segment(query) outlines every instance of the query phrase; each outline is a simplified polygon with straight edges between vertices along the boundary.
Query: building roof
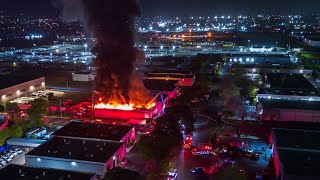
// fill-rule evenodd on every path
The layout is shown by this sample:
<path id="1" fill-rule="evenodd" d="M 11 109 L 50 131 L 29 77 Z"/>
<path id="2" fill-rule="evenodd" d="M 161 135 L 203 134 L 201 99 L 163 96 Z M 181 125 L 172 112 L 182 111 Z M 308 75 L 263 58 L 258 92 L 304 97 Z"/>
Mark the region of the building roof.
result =
<path id="1" fill-rule="evenodd" d="M 45 142 L 47 141 L 45 140 L 37 139 L 21 138 L 11 138 L 7 140 L 6 139 L 6 143 L 9 145 L 15 146 L 32 147 L 36 147 Z"/>
<path id="2" fill-rule="evenodd" d="M 71 137 L 80 138 L 93 139 L 97 139 L 111 141 L 116 141 L 120 142 L 124 136 L 130 132 L 133 128 L 132 126 L 119 125 L 101 124 L 91 123 L 75 122 L 73 121 L 63 127 L 52 134 L 54 136 L 60 136 Z"/>
<path id="3" fill-rule="evenodd" d="M 79 71 L 74 73 L 75 74 L 79 74 L 82 75 L 80 74 L 84 75 L 88 75 L 93 73 L 94 72 L 86 71 Z"/>
<path id="4" fill-rule="evenodd" d="M 20 84 L 33 80 L 40 78 L 42 77 L 40 76 L 36 76 L 16 75 L 0 75 L 0 90 L 3 89 L 7 88 Z"/>
<path id="5" fill-rule="evenodd" d="M 155 91 L 173 91 L 176 87 L 178 83 L 178 81 L 176 80 L 160 80 L 150 79 L 147 79 L 143 80 L 144 85 L 148 90 Z"/>
<path id="6" fill-rule="evenodd" d="M 270 88 L 264 88 L 259 90 L 257 94 L 267 94 L 286 95 L 307 96 L 320 96 L 320 94 L 318 90 L 301 74 L 294 74 L 274 73 L 268 73 L 266 74 L 267 78 L 267 82 L 270 84 Z"/>
<path id="7" fill-rule="evenodd" d="M 40 168 L 36 168 L 24 166 L 10 164 L 4 168 L 3 167 L 0 171 L 0 177 L 6 178 L 4 179 L 17 180 L 33 180 L 37 179 L 42 180 L 56 180 L 60 179 L 77 180 L 81 179 L 82 180 L 91 180 L 95 175 L 93 174 L 68 171 L 54 169 Z"/>
<path id="8" fill-rule="evenodd" d="M 293 109 L 310 110 L 314 110 L 318 111 L 320 108 L 320 102 L 318 101 L 308 101 L 294 100 L 276 99 L 259 99 L 259 103 L 260 101 L 262 103 L 264 108 L 275 109 Z"/>
<path id="9" fill-rule="evenodd" d="M 289 89 L 293 88 L 298 89 L 315 89 L 313 85 L 301 74 L 292 74 L 274 73 L 266 73 L 267 79 L 270 84 L 270 88 L 282 88 Z"/>
<path id="10" fill-rule="evenodd" d="M 320 179 L 320 175 L 318 172 L 318 166 L 320 162 L 320 156 L 319 152 L 313 152 L 303 151 L 299 152 L 292 150 L 285 150 L 279 149 L 278 152 L 280 159 L 284 169 L 284 173 L 297 176 L 302 176 L 311 177 L 316 180 L 316 179 Z M 303 179 L 305 178 L 300 178 Z"/>
<path id="11" fill-rule="evenodd" d="M 158 72 L 156 73 L 149 73 L 145 75 L 146 78 L 151 77 L 160 77 L 175 78 L 193 78 L 196 76 L 192 74 L 177 73 L 163 72 L 162 73 Z"/>
<path id="12" fill-rule="evenodd" d="M 279 156 L 279 158 L 283 166 L 284 171 L 288 174 L 298 176 L 313 176 L 315 180 L 320 178 L 319 172 L 317 173 L 319 162 L 320 164 L 320 143 L 318 140 L 320 137 L 320 131 L 303 130 L 293 129 L 272 129 L 275 139 L 276 146 Z"/>
<path id="13" fill-rule="evenodd" d="M 49 140 L 26 154 L 26 156 L 29 155 L 47 157 L 60 158 L 72 160 L 77 160 L 106 163 L 120 148 L 125 143 L 117 142 L 96 141 L 94 140 L 84 140 L 58 137 L 54 137 Z"/>
<path id="14" fill-rule="evenodd" d="M 320 141 L 317 140 L 320 139 L 320 131 L 306 130 L 291 129 L 287 129 L 277 128 L 278 129 L 273 129 L 273 132 L 276 138 L 277 147 L 295 148 L 312 149 L 318 149 L 320 154 Z"/>

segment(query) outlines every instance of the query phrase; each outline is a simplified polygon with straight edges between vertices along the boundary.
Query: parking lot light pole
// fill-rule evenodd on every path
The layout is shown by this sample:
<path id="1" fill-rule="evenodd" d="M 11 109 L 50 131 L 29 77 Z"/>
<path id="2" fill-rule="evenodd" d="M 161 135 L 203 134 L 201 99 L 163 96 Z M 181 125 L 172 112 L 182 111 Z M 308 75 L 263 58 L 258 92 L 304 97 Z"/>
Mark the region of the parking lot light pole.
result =
<path id="1" fill-rule="evenodd" d="M 59 99 L 60 105 L 60 115 L 62 118 L 62 107 L 61 109 L 62 105 L 61 98 Z"/>

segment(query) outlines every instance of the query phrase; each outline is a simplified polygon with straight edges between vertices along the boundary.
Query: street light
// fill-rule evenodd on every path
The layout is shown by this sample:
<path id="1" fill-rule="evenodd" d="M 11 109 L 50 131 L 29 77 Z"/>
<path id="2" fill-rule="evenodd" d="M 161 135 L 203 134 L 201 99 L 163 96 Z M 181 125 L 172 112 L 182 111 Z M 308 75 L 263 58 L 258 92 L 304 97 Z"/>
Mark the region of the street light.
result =
<path id="1" fill-rule="evenodd" d="M 95 119 L 94 118 L 94 108 L 95 98 L 95 94 L 99 94 L 101 93 L 97 91 L 93 91 L 91 101 L 91 120 Z"/>

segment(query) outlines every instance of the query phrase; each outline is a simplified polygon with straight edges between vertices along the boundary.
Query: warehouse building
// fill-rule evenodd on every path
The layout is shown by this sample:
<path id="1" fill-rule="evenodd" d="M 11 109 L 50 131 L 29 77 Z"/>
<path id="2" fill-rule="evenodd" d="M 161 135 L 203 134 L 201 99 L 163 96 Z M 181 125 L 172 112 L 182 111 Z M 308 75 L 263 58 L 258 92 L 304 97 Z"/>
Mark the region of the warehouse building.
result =
<path id="1" fill-rule="evenodd" d="M 80 139 L 71 138 L 53 137 L 53 138 L 27 153 L 25 156 L 25 161 L 27 166 L 37 167 L 44 168 L 51 168 L 72 171 L 94 173 L 100 176 L 102 176 L 111 169 L 119 165 L 125 156 L 126 150 L 125 144 L 121 142 L 112 142 L 96 140 Z"/>
<path id="2" fill-rule="evenodd" d="M 12 76 L 8 75 L 10 76 L 0 76 L 0 100 L 1 104 L 4 104 L 9 101 L 24 95 L 41 90 L 45 90 L 45 77 L 30 78 L 27 76 Z"/>
<path id="3" fill-rule="evenodd" d="M 75 72 L 77 73 L 72 73 L 72 77 L 73 81 L 79 81 L 86 82 L 93 81 L 95 77 L 95 72 Z"/>
<path id="4" fill-rule="evenodd" d="M 260 90 L 257 93 L 257 98 L 260 100 L 284 100 L 305 101 L 320 101 L 320 92 L 301 74 L 296 74 L 274 73 L 267 73 L 263 79 L 267 87 L 258 89 Z"/>
<path id="5" fill-rule="evenodd" d="M 272 129 L 273 155 L 273 161 L 276 175 L 277 179 L 282 180 L 301 180 L 299 179 L 308 180 L 316 180 L 320 179 L 320 174 L 318 173 L 318 169 L 320 162 L 320 143 L 318 140 L 320 137 L 320 131 L 307 130 L 289 129 L 277 129 Z"/>
<path id="6" fill-rule="evenodd" d="M 195 81 L 195 75 L 193 74 L 184 73 L 176 72 L 153 72 L 145 75 L 145 79 L 162 80 L 171 80 L 178 81 L 178 85 L 181 86 L 193 86 L 193 85 Z"/>
<path id="7" fill-rule="evenodd" d="M 169 99 L 174 98 L 177 96 L 179 89 L 179 81 L 175 80 L 165 80 L 149 79 L 145 79 L 143 82 L 145 87 L 150 91 L 153 95 L 161 93 L 169 96 Z"/>
<path id="8" fill-rule="evenodd" d="M 72 171 L 68 171 L 53 169 L 41 168 L 37 168 L 25 166 L 15 165 L 11 164 L 0 170 L 0 177 L 3 177 L 4 179 L 15 180 L 32 180 L 36 179 L 51 180 L 67 180 L 65 179 L 72 180 L 97 180 L 96 174 L 82 173 Z"/>
<path id="9" fill-rule="evenodd" d="M 52 135 L 56 137 L 67 138 L 73 138 L 87 140 L 96 140 L 100 141 L 117 142 L 122 142 L 126 145 L 131 142 L 135 141 L 135 132 L 134 127 L 130 126 L 118 125 L 100 124 L 92 123 L 87 123 L 77 122 L 73 121 L 63 127 L 52 134 Z"/>

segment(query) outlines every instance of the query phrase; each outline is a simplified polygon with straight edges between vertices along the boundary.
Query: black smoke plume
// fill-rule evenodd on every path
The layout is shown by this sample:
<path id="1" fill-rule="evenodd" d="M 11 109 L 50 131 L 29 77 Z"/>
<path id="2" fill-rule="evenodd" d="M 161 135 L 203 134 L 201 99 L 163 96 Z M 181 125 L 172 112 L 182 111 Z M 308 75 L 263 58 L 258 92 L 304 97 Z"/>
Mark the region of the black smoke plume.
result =
<path id="1" fill-rule="evenodd" d="M 134 101 L 141 103 L 146 103 L 148 95 L 145 90 L 142 83 L 132 80 L 136 74 L 134 71 L 134 65 L 136 58 L 137 49 L 134 48 L 134 18 L 140 14 L 140 9 L 136 0 L 59 0 L 62 5 L 64 19 L 69 20 L 75 18 L 81 20 L 97 40 L 96 46 L 91 51 L 97 56 L 93 63 L 98 68 L 96 73 L 95 82 L 95 90 L 101 93 L 101 97 L 104 102 L 115 102 L 125 104 L 129 104 L 131 99 L 136 99 L 137 96 L 130 98 L 130 95 L 137 94 L 147 94 L 142 98 Z"/>
<path id="2" fill-rule="evenodd" d="M 107 102 L 111 100 L 120 103 L 130 104 L 130 99 L 129 95 L 130 87 L 130 77 L 133 73 L 136 51 L 134 47 L 134 36 L 133 29 L 134 17 L 140 14 L 139 7 L 135 0 L 82 0 L 84 9 L 85 9 L 87 22 L 94 35 L 98 42 L 96 46 L 92 50 L 97 57 L 94 61 L 94 63 L 98 68 L 95 80 L 95 89 L 102 94 L 102 99 Z"/>

